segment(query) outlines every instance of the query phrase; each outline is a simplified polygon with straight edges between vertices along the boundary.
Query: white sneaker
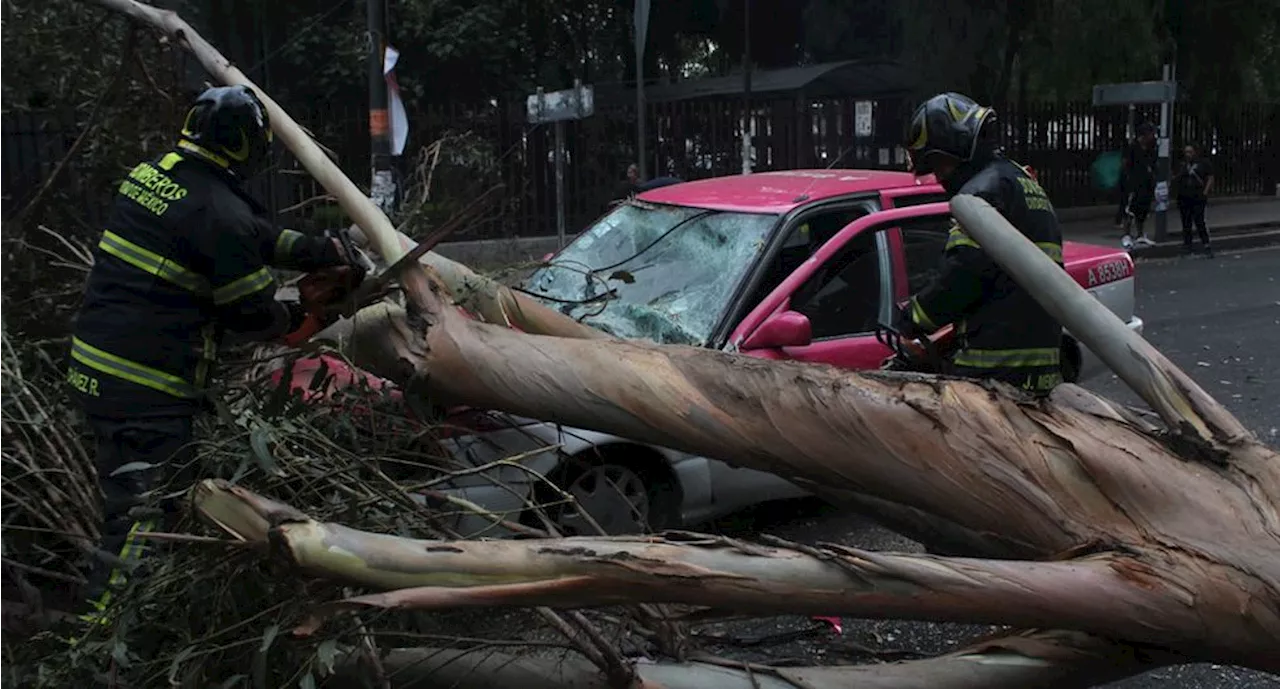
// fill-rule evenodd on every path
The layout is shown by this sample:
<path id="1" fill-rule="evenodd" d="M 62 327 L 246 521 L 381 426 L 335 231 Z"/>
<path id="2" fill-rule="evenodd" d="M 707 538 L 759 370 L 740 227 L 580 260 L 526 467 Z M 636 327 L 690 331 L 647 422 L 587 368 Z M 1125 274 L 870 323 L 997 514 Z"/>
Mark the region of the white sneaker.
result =
<path id="1" fill-rule="evenodd" d="M 1131 237 L 1126 233 L 1121 240 L 1121 245 L 1125 250 L 1129 250 L 1133 248 L 1133 241 Z"/>
<path id="2" fill-rule="evenodd" d="M 1140 246 L 1145 247 L 1150 247 L 1155 245 L 1155 242 L 1144 235 L 1138 237 L 1135 243 Z"/>

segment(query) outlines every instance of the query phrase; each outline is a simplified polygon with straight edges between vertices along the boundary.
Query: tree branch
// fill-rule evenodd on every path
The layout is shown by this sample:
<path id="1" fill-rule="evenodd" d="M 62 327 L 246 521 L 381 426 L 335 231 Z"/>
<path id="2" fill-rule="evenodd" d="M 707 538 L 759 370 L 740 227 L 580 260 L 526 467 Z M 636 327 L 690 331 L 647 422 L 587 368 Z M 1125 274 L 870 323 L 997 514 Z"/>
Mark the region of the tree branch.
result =
<path id="1" fill-rule="evenodd" d="M 644 687 L 673 689 L 943 689 L 1082 689 L 1113 681 L 1176 660 L 1166 655 L 1150 654 L 1131 646 L 1072 632 L 1033 632 L 989 640 L 937 658 L 871 665 L 818 667 L 774 667 L 742 663 L 737 666 L 706 662 L 636 662 L 636 672 Z M 459 689 L 612 689 L 612 685 L 589 664 L 576 659 L 519 657 L 482 648 L 466 650 L 418 648 L 393 650 L 384 661 L 395 689 L 430 689 L 438 686 Z M 360 680 L 362 672 L 355 663 L 341 665 L 335 678 L 343 687 Z"/>
<path id="2" fill-rule="evenodd" d="M 1069 331 L 1100 358 L 1158 413 L 1170 428 L 1187 437 L 1197 439 L 1204 447 L 1220 457 L 1227 455 L 1227 447 L 1251 440 L 1252 434 L 1197 384 L 1087 292 L 986 202 L 976 197 L 961 194 L 950 202 L 953 214 L 991 257 Z"/>
<path id="3" fill-rule="evenodd" d="M 825 614 L 1074 629 L 1180 649 L 1192 656 L 1202 653 L 1263 669 L 1280 670 L 1280 658 L 1267 659 L 1280 640 L 1274 629 L 1264 632 L 1269 608 L 1240 597 L 1233 609 L 1258 621 L 1244 630 L 1234 615 L 1227 621 L 1203 617 L 1194 606 L 1178 604 L 1186 596 L 1224 594 L 1211 586 L 1193 590 L 1188 582 L 1157 567 L 1170 564 L 1135 555 L 1107 553 L 1054 562 L 960 559 L 875 553 L 841 546 L 771 548 L 697 534 L 638 537 L 535 539 L 512 541 L 423 541 L 361 531 L 299 517 L 298 512 L 219 481 L 204 481 L 195 489 L 195 508 L 222 523 L 270 523 L 265 539 L 292 564 L 316 575 L 391 591 L 352 598 L 330 605 L 297 632 L 311 634 L 327 615 L 340 610 L 367 607 L 420 610 L 465 607 L 540 606 L 571 608 L 646 602 L 703 605 L 759 614 Z M 1205 565 L 1206 575 L 1231 579 L 1226 569 Z M 226 514 L 247 513 L 245 518 L 227 520 Z"/>

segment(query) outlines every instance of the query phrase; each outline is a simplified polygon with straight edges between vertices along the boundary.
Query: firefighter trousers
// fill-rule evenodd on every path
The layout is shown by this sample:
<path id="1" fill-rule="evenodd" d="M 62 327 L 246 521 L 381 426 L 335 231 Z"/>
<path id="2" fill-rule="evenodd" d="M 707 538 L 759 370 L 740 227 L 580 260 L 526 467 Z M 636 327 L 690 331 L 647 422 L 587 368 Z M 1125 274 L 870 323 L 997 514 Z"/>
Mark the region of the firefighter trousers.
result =
<path id="1" fill-rule="evenodd" d="M 103 518 L 99 557 L 95 557 L 91 565 L 87 592 L 94 607 L 100 612 L 109 601 L 112 589 L 124 583 L 126 571 L 141 559 L 150 544 L 137 534 L 166 527 L 176 513 L 176 504 L 160 504 L 158 510 L 147 510 L 145 494 L 191 465 L 194 453 L 191 445 L 193 421 L 191 416 L 115 418 L 89 416 L 87 421 L 96 438 L 95 464 L 103 497 Z"/>

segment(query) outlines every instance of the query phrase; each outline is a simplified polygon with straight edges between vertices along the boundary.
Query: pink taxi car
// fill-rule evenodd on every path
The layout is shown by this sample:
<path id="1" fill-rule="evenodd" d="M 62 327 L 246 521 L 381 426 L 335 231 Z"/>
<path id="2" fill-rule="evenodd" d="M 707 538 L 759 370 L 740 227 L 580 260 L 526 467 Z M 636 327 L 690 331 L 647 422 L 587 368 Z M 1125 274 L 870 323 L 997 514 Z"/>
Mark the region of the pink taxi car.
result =
<path id="1" fill-rule="evenodd" d="M 529 277 L 522 286 L 552 307 L 619 337 L 720 349 L 760 358 L 805 361 L 857 370 L 876 369 L 892 353 L 874 334 L 893 306 L 923 286 L 938 268 L 951 220 L 941 187 L 901 171 L 794 170 L 701 180 L 652 189 L 606 213 Z M 583 512 L 613 534 L 694 524 L 761 502 L 806 495 L 804 491 L 780 477 L 632 439 L 489 412 L 468 412 L 472 430 L 444 440 L 449 452 L 459 461 L 476 466 L 519 454 L 530 472 L 504 465 L 454 478 L 447 491 L 511 520 L 528 519 L 528 500 L 555 501 L 556 494 L 534 477 L 544 475 L 575 497 L 548 510 L 566 533 L 592 533 Z M 1135 331 L 1144 324 L 1134 313 L 1134 264 L 1125 251 L 1067 241 L 1063 257 L 1070 274 Z M 1066 379 L 1076 381 L 1102 369 L 1097 360 L 1065 331 L 1061 340 Z M 455 527 L 466 535 L 499 534 L 491 519 L 459 514 Z"/>

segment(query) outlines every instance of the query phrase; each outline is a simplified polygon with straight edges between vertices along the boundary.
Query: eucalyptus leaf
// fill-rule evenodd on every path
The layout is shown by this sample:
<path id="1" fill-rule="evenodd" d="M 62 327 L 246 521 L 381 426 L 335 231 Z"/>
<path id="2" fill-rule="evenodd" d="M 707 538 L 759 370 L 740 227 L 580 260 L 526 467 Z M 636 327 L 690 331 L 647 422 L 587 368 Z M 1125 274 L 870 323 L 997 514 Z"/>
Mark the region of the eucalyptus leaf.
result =
<path id="1" fill-rule="evenodd" d="M 273 474 L 277 471 L 277 463 L 269 447 L 269 443 L 274 440 L 272 432 L 266 426 L 257 426 L 250 432 L 250 443 L 252 451 L 259 464 L 263 470 Z"/>
<path id="2" fill-rule="evenodd" d="M 136 461 L 124 464 L 113 471 L 108 475 L 112 477 L 155 468 L 159 465 L 146 462 Z"/>
<path id="3" fill-rule="evenodd" d="M 316 650 L 316 655 L 324 676 L 332 675 L 338 652 L 336 639 L 328 639 L 319 644 Z"/>

